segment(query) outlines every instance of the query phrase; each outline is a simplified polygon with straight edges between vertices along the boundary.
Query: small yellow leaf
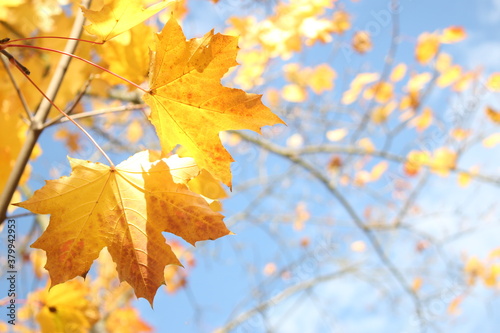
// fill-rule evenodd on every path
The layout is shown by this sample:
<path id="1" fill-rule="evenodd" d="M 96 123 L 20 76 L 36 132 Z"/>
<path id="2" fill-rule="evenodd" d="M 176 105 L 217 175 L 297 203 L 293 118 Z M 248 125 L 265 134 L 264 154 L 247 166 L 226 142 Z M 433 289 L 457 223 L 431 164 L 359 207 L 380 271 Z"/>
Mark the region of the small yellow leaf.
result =
<path id="1" fill-rule="evenodd" d="M 417 131 L 420 132 L 424 131 L 427 128 L 431 125 L 433 119 L 433 115 L 432 111 L 429 107 L 425 107 L 420 115 L 413 119 L 410 123 L 410 125 L 416 127 Z"/>
<path id="2" fill-rule="evenodd" d="M 458 315 L 460 312 L 459 305 L 461 304 L 463 297 L 461 296 L 456 296 L 451 302 L 448 307 L 448 313 L 452 314 L 453 315 Z"/>
<path id="3" fill-rule="evenodd" d="M 71 153 L 78 152 L 80 149 L 81 136 L 80 132 L 73 132 L 69 131 L 65 128 L 62 128 L 57 130 L 54 134 L 54 138 L 58 140 L 64 140 L 66 145 L 68 149 Z"/>
<path id="4" fill-rule="evenodd" d="M 285 86 L 284 85 L 282 92 L 282 98 L 290 102 L 294 102 L 297 103 L 305 101 L 307 98 L 307 91 L 302 87 L 296 84 L 289 84 Z"/>
<path id="5" fill-rule="evenodd" d="M 428 152 L 412 151 L 407 155 L 407 160 L 404 166 L 404 170 L 407 175 L 412 176 L 417 175 L 420 170 L 422 166 L 426 166 L 429 165 L 431 158 L 430 154 Z"/>
<path id="6" fill-rule="evenodd" d="M 433 33 L 423 33 L 418 37 L 417 45 L 415 51 L 415 56 L 418 62 L 423 65 L 427 64 L 429 61 L 435 57 L 438 51 L 440 44 L 440 38 L 437 34 Z"/>
<path id="7" fill-rule="evenodd" d="M 437 56 L 435 67 L 438 72 L 442 73 L 448 69 L 452 64 L 452 58 L 449 54 L 442 52 Z"/>
<path id="8" fill-rule="evenodd" d="M 143 135 L 143 131 L 141 122 L 139 120 L 135 119 L 130 123 L 130 124 L 127 129 L 127 137 L 131 143 L 135 143 L 140 139 L 141 139 Z"/>
<path id="9" fill-rule="evenodd" d="M 273 275 L 277 270 L 276 264 L 272 262 L 270 262 L 266 264 L 263 269 L 263 274 L 267 276 Z"/>
<path id="10" fill-rule="evenodd" d="M 492 108 L 488 106 L 486 109 L 486 114 L 487 116 L 493 123 L 500 124 L 500 112 L 496 111 Z"/>
<path id="11" fill-rule="evenodd" d="M 420 277 L 418 277 L 413 280 L 411 288 L 414 292 L 418 292 L 421 288 L 422 287 L 423 279 Z"/>
<path id="12" fill-rule="evenodd" d="M 353 80 L 350 85 L 350 89 L 360 89 L 362 88 L 366 85 L 373 82 L 378 80 L 380 76 L 378 73 L 359 73 Z"/>
<path id="13" fill-rule="evenodd" d="M 333 16 L 332 23 L 332 32 L 339 34 L 342 34 L 349 29 L 350 29 L 351 25 L 350 21 L 350 17 L 348 13 L 344 11 L 336 11 Z"/>
<path id="14" fill-rule="evenodd" d="M 500 248 L 497 248 L 493 250 L 489 253 L 488 257 L 491 261 L 491 259 L 500 258 Z"/>
<path id="15" fill-rule="evenodd" d="M 477 166 L 475 166 L 471 168 L 469 172 L 460 172 L 458 175 L 458 182 L 461 187 L 467 187 L 469 184 L 473 176 L 474 176 L 478 173 L 479 169 L 479 167 Z"/>
<path id="16" fill-rule="evenodd" d="M 409 93 L 402 98 L 399 107 L 402 110 L 411 109 L 412 113 L 414 109 L 416 109 L 420 104 L 420 94 L 418 91 L 412 90 L 414 91 L 409 91 Z"/>
<path id="17" fill-rule="evenodd" d="M 446 87 L 456 82 L 461 77 L 462 71 L 461 67 L 459 65 L 455 65 L 450 67 L 446 70 L 438 77 L 437 81 L 437 85 L 442 88 Z"/>
<path id="18" fill-rule="evenodd" d="M 477 257 L 473 256 L 473 257 L 469 258 L 466 263 L 464 269 L 465 272 L 468 276 L 468 281 L 467 281 L 469 285 L 474 285 L 478 277 L 482 277 L 483 276 L 485 271 L 485 267 L 484 265 Z"/>
<path id="19" fill-rule="evenodd" d="M 299 231 L 303 229 L 305 224 L 310 218 L 310 214 L 308 210 L 307 205 L 303 202 L 299 202 L 296 207 L 295 210 L 295 217 L 293 225 L 293 229 L 297 231 Z"/>
<path id="20" fill-rule="evenodd" d="M 342 97 L 342 103 L 347 105 L 353 103 L 358 97 L 362 90 L 366 85 L 379 79 L 379 73 L 360 73 L 351 82 L 349 90 L 345 91 Z"/>
<path id="21" fill-rule="evenodd" d="M 373 168 L 370 175 L 370 181 L 376 181 L 385 173 L 388 168 L 389 165 L 387 161 L 383 161 L 381 162 L 380 162 L 376 165 Z"/>
<path id="22" fill-rule="evenodd" d="M 472 82 L 477 76 L 477 73 L 473 72 L 469 72 L 464 74 L 453 84 L 453 90 L 457 92 L 462 92 L 468 88 Z"/>
<path id="23" fill-rule="evenodd" d="M 447 148 L 443 147 L 438 149 L 434 152 L 433 157 L 431 164 L 431 171 L 441 176 L 447 176 L 450 170 L 454 169 L 456 166 L 456 157 L 457 159 L 456 153 Z"/>
<path id="24" fill-rule="evenodd" d="M 464 28 L 459 26 L 452 26 L 445 29 L 444 30 L 441 37 L 441 42 L 444 43 L 454 43 L 459 42 L 466 38 L 468 36 L 467 35 Z"/>
<path id="25" fill-rule="evenodd" d="M 363 252 L 366 250 L 366 246 L 365 242 L 361 241 L 355 241 L 351 243 L 350 247 L 353 252 Z"/>
<path id="26" fill-rule="evenodd" d="M 371 140 L 368 138 L 361 138 L 357 143 L 358 146 L 366 150 L 367 153 L 370 153 L 374 151 L 375 149 L 375 147 Z"/>
<path id="27" fill-rule="evenodd" d="M 407 68 L 406 64 L 402 63 L 401 63 L 394 67 L 390 76 L 390 80 L 393 82 L 398 82 L 405 76 L 407 69 Z"/>
<path id="28" fill-rule="evenodd" d="M 347 129 L 343 128 L 340 129 L 332 130 L 331 130 L 326 133 L 326 136 L 328 140 L 332 142 L 336 142 L 342 140 L 348 133 Z"/>
<path id="29" fill-rule="evenodd" d="M 308 79 L 308 83 L 310 87 L 316 94 L 320 94 L 333 88 L 334 84 L 333 84 L 336 77 L 336 72 L 327 64 L 320 64 L 315 68 Z"/>
<path id="30" fill-rule="evenodd" d="M 468 130 L 458 128 L 451 130 L 451 135 L 455 140 L 460 141 L 464 140 L 465 139 L 470 136 L 471 132 Z"/>
<path id="31" fill-rule="evenodd" d="M 495 133 L 483 139 L 482 143 L 484 147 L 491 148 L 499 144 L 500 144 L 500 133 Z"/>
<path id="32" fill-rule="evenodd" d="M 412 76 L 409 81 L 408 80 L 407 87 L 408 91 L 413 92 L 419 91 L 423 89 L 427 83 L 431 80 L 432 76 L 429 72 L 425 72 L 424 73 L 413 75 Z"/>
<path id="33" fill-rule="evenodd" d="M 380 124 L 385 122 L 389 116 L 394 110 L 396 107 L 396 101 L 392 101 L 384 105 L 375 107 L 375 108 L 371 115 L 371 120 L 376 124 Z"/>
<path id="34" fill-rule="evenodd" d="M 385 82 L 378 82 L 368 89 L 365 92 L 363 96 L 366 99 L 370 99 L 374 97 L 375 97 L 375 100 L 379 103 L 386 103 L 393 98 L 394 94 L 393 90 L 393 86 L 391 83 Z"/>
<path id="35" fill-rule="evenodd" d="M 304 142 L 303 136 L 299 133 L 295 133 L 288 138 L 286 142 L 287 147 L 294 148 L 298 148 L 302 146 Z"/>
<path id="36" fill-rule="evenodd" d="M 361 89 L 354 89 L 350 88 L 352 89 L 347 90 L 343 93 L 342 100 L 342 104 L 347 105 L 354 103 L 358 98 L 359 94 L 361 93 Z"/>
<path id="37" fill-rule="evenodd" d="M 495 92 L 500 92 L 500 73 L 495 73 L 491 74 L 487 81 L 486 86 L 489 89 Z"/>
<path id="38" fill-rule="evenodd" d="M 90 34 L 98 36 L 98 42 L 105 42 L 139 24 L 168 6 L 175 1 L 164 0 L 145 9 L 142 6 L 142 0 L 112 0 L 98 11 L 87 9 L 81 6 L 84 15 L 92 24 L 85 26 L 85 30 Z"/>
<path id="39" fill-rule="evenodd" d="M 372 43 L 369 33 L 365 31 L 359 31 L 354 34 L 352 41 L 352 46 L 355 51 L 361 54 L 363 54 L 371 50 L 373 46 Z"/>

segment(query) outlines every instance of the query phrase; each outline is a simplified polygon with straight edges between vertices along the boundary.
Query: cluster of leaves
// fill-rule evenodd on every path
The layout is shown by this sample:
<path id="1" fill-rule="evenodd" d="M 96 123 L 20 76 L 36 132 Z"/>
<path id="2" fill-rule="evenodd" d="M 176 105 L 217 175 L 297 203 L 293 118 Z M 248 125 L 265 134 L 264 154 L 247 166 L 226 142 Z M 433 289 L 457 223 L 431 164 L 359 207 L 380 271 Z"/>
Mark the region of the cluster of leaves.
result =
<path id="1" fill-rule="evenodd" d="M 86 274 L 105 246 L 116 264 L 120 281 L 127 281 L 138 297 L 144 297 L 152 304 L 157 290 L 165 281 L 165 266 L 182 264 L 161 233 L 171 232 L 193 245 L 199 241 L 216 239 L 229 233 L 214 201 L 223 197 L 220 181 L 231 187 L 231 157 L 220 142 L 219 131 L 233 129 L 249 129 L 259 132 L 262 126 L 283 122 L 261 103 L 261 96 L 222 86 L 220 80 L 229 68 L 236 65 L 237 38 L 211 32 L 200 38 L 187 40 L 175 17 L 171 16 L 158 34 L 142 22 L 176 2 L 163 1 L 144 9 L 142 1 L 114 0 L 80 9 L 90 23 L 85 28 L 88 34 L 98 36 L 95 42 L 85 42 L 75 55 L 79 60 L 89 58 L 94 50 L 110 69 L 97 66 L 107 71 L 101 80 L 108 86 L 124 82 L 143 91 L 143 99 L 151 109 L 150 119 L 160 139 L 162 153 L 142 151 L 116 166 L 106 157 L 111 165 L 70 158 L 71 176 L 49 181 L 28 200 L 16 205 L 38 214 L 52 214 L 47 231 L 31 246 L 47 252 L 47 268 L 53 286 Z M 45 17 L 48 26 L 40 32 L 25 28 L 15 19 L 9 22 L 21 29 L 18 33 L 25 37 L 37 32 L 36 44 L 18 44 L 23 39 L 6 41 L 1 50 L 22 47 L 31 49 L 32 54 L 15 55 L 28 68 L 44 69 L 32 71 L 31 78 L 43 92 L 57 63 L 57 57 L 50 57 L 46 63 L 47 69 L 35 64 L 44 57 L 40 51 L 59 53 L 58 48 L 65 39 L 55 39 L 52 35 L 68 31 L 73 19 L 61 11 Z M 2 168 L 2 181 L 6 182 L 23 142 L 23 137 L 32 116 L 30 112 L 39 102 L 28 80 L 22 79 L 22 73 L 16 73 L 14 80 L 22 82 L 21 92 L 30 97 L 23 106 L 14 88 L 3 89 L 2 126 L 7 126 L 2 133 L 19 133 L 13 140 L 3 140 L 7 166 Z M 56 99 L 52 102 L 55 108 L 78 102 L 74 97 L 94 70 L 86 60 L 69 69 Z M 76 282 L 52 293 L 42 302 L 49 310 L 57 304 L 57 295 L 66 293 L 68 287 L 76 296 L 84 291 L 82 283 Z M 7 16 L 26 12 L 22 4 L 13 4 L 6 9 Z M 25 107 L 29 117 L 24 124 L 19 111 Z M 184 157 L 170 156 L 178 144 L 183 147 L 177 151 Z M 42 309 L 39 321 L 45 326 L 43 317 L 51 314 Z M 113 38 L 126 33 L 124 40 L 113 42 Z M 149 78 L 149 89 L 138 86 Z M 79 137 L 73 137 L 71 146 L 76 147 Z"/>

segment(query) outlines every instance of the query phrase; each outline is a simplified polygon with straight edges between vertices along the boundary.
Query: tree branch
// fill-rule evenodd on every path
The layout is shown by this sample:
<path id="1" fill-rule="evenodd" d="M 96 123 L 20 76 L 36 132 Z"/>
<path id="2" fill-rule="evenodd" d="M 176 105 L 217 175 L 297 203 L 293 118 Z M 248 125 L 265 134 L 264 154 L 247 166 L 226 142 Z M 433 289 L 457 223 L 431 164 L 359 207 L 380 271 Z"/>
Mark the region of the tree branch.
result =
<path id="1" fill-rule="evenodd" d="M 35 113 L 32 123 L 28 131 L 25 141 L 16 161 L 13 169 L 8 179 L 4 189 L 0 197 L 0 225 L 4 222 L 9 204 L 15 191 L 33 150 L 43 130 L 43 125 L 47 118 L 52 107 L 48 100 L 43 99 Z M 52 100 L 54 100 L 62 83 L 64 77 L 71 61 L 72 57 L 61 57 L 57 67 L 47 90 L 46 95 Z M 81 11 L 77 13 L 69 38 L 79 38 L 83 30 L 83 26 L 85 19 Z M 68 53 L 74 53 L 78 44 L 78 40 L 70 40 L 66 45 L 64 51 Z M 86 7 L 90 4 L 91 0 L 83 0 L 82 5 Z"/>

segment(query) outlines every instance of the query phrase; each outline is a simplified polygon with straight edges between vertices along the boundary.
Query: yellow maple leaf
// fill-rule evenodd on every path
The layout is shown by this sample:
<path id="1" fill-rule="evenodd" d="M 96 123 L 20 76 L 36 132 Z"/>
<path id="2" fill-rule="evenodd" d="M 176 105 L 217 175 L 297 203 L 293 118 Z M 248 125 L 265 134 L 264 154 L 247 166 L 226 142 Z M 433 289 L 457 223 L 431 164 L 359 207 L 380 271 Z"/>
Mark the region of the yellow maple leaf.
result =
<path id="1" fill-rule="evenodd" d="M 181 265 L 161 233 L 170 232 L 193 244 L 198 241 L 219 238 L 229 233 L 222 220 L 223 216 L 213 211 L 202 197 L 188 190 L 185 185 L 174 183 L 169 167 L 164 159 L 151 162 L 147 150 L 137 154 L 113 168 L 102 164 L 69 158 L 73 172 L 70 176 L 50 181 L 30 199 L 17 205 L 39 214 L 52 214 L 48 228 L 32 246 L 47 251 L 47 263 L 45 267 L 49 272 L 53 284 L 58 284 L 78 276 L 85 276 L 94 260 L 98 257 L 102 248 L 106 246 L 117 265 L 117 269 L 120 279 L 128 282 L 134 289 L 137 297 L 144 297 L 152 304 L 157 289 L 164 281 L 163 272 L 166 265 L 170 264 Z"/>
<path id="2" fill-rule="evenodd" d="M 174 1 L 164 0 L 147 8 L 143 8 L 141 0 L 113 0 L 97 11 L 91 10 L 81 6 L 84 15 L 92 24 L 85 26 L 85 30 L 90 34 L 98 36 L 98 42 L 105 42 L 139 24 L 168 6 Z"/>
<path id="3" fill-rule="evenodd" d="M 230 67 L 237 65 L 235 59 L 238 48 L 236 37 L 209 32 L 203 38 L 186 40 L 181 28 L 175 19 L 171 19 L 166 24 L 161 33 L 156 36 L 156 52 L 150 90 L 143 98 L 151 108 L 151 120 L 157 131 L 164 153 L 170 152 L 178 143 L 186 149 L 188 155 L 196 160 L 199 167 L 205 169 L 230 187 L 231 183 L 230 163 L 234 160 L 223 147 L 219 138 L 219 131 L 234 129 L 249 129 L 260 133 L 261 126 L 284 123 L 261 102 L 261 95 L 249 94 L 241 90 L 228 88 L 221 85 L 220 80 Z"/>

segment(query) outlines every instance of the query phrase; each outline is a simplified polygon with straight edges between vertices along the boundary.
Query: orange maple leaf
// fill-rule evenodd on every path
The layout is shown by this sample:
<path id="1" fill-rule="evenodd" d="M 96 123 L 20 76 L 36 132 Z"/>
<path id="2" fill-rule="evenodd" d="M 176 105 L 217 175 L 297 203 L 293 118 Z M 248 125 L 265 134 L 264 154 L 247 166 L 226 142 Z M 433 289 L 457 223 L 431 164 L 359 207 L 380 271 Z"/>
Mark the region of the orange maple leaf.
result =
<path id="1" fill-rule="evenodd" d="M 188 155 L 195 159 L 200 168 L 205 169 L 231 187 L 230 163 L 234 160 L 224 148 L 219 138 L 219 132 L 231 129 L 249 129 L 260 133 L 261 126 L 284 123 L 261 102 L 261 95 L 249 94 L 241 90 L 225 87 L 219 82 L 230 67 L 237 65 L 236 56 L 238 48 L 236 37 L 219 34 L 214 35 L 213 30 L 201 38 L 186 40 L 181 28 L 175 19 L 171 18 L 160 33 L 156 35 L 154 63 L 152 74 L 150 92 L 144 95 L 144 101 L 151 106 L 151 120 L 157 131 L 164 153 L 168 153 L 179 143 L 186 149 Z"/>
<path id="2" fill-rule="evenodd" d="M 229 233 L 222 220 L 224 216 L 213 211 L 201 196 L 188 190 L 184 184 L 175 183 L 165 158 L 152 162 L 147 151 L 138 153 L 114 168 L 102 164 L 69 158 L 73 172 L 70 176 L 50 181 L 30 199 L 17 205 L 40 214 L 52 214 L 48 228 L 32 246 L 47 251 L 47 263 L 45 267 L 49 272 L 53 285 L 64 282 L 76 276 L 85 276 L 94 260 L 99 256 L 99 252 L 106 246 L 117 265 L 117 270 L 121 281 L 126 280 L 134 289 L 137 297 L 144 297 L 152 304 L 154 296 L 160 285 L 164 283 L 164 267 L 170 264 L 181 265 L 179 261 L 163 237 L 161 232 L 169 232 L 181 237 L 193 245 L 198 241 L 218 238 Z"/>

